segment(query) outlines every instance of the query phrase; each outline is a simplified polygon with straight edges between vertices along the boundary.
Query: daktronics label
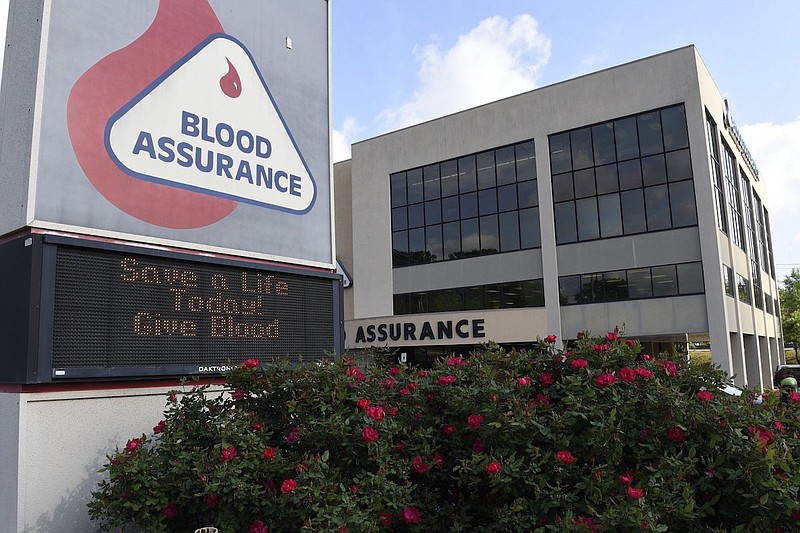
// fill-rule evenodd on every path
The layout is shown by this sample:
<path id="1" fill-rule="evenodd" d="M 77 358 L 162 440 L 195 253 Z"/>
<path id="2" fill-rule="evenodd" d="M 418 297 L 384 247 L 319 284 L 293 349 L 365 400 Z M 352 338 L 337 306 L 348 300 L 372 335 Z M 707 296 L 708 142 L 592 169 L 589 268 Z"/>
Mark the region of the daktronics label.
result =
<path id="1" fill-rule="evenodd" d="M 105 130 L 106 151 L 118 167 L 128 175 L 161 184 L 300 214 L 308 212 L 316 200 L 316 184 L 252 57 L 241 43 L 226 34 L 213 34 L 201 43 L 110 118 Z"/>

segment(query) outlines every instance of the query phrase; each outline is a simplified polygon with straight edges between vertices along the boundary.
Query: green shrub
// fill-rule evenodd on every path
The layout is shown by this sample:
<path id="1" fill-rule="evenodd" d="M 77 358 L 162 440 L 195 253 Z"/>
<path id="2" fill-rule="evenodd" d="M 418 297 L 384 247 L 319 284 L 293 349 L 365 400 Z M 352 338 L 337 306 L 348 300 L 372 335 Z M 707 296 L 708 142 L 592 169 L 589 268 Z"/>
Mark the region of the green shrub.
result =
<path id="1" fill-rule="evenodd" d="M 168 399 L 165 417 L 151 436 L 143 435 L 112 455 L 104 469 L 108 475 L 93 496 L 89 511 L 103 528 L 131 525 L 150 531 L 189 531 L 212 524 L 222 532 L 379 531 L 795 531 L 800 527 L 798 449 L 800 395 L 782 404 L 777 394 L 766 394 L 764 403 L 756 408 L 749 393 L 735 399 L 718 392 L 726 377 L 708 365 L 695 367 L 640 353 L 640 343 L 611 333 L 598 340 L 582 335 L 571 351 L 555 350 L 550 336 L 532 351 L 507 352 L 492 344 L 466 358 L 445 357 L 428 370 L 392 365 L 390 358 L 375 354 L 368 367 L 360 368 L 350 359 L 286 369 L 248 361 L 228 375 L 229 393 L 217 395 L 200 386 Z"/>

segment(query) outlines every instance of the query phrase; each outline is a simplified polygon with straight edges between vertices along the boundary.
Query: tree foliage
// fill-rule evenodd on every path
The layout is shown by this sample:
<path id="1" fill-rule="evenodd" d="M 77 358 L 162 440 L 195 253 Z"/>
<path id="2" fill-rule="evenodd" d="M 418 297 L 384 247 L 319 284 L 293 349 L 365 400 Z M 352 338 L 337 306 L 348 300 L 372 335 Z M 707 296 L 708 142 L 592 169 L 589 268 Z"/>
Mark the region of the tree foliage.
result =
<path id="1" fill-rule="evenodd" d="M 792 269 L 791 273 L 784 278 L 779 289 L 781 318 L 784 340 L 795 346 L 795 353 L 797 357 L 798 344 L 800 344 L 800 269 Z"/>
<path id="2" fill-rule="evenodd" d="M 507 352 L 492 344 L 466 358 L 445 357 L 428 370 L 393 364 L 389 357 L 373 356 L 366 367 L 348 359 L 289 369 L 262 365 L 251 359 L 228 375 L 229 390 L 220 396 L 200 386 L 168 397 L 165 416 L 150 435 L 141 435 L 110 456 L 104 470 L 107 476 L 93 496 L 89 511 L 103 529 L 127 525 L 148 531 L 179 532 L 213 524 L 223 533 L 434 531 L 505 532 L 619 531 L 798 531 L 800 393 L 781 403 L 777 394 L 766 394 L 762 406 L 755 407 L 748 392 L 740 398 L 724 396 L 719 389 L 728 379 L 718 370 L 640 353 L 640 343 L 612 332 L 602 339 L 583 337 L 568 351 L 556 350 L 551 336 L 531 351 Z"/>

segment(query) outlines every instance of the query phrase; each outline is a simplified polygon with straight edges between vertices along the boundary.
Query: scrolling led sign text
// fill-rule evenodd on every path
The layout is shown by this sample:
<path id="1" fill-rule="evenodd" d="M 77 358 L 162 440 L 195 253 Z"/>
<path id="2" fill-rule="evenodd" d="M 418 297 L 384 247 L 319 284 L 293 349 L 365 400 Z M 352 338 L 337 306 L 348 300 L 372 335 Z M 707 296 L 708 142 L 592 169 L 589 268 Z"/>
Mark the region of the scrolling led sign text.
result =
<path id="1" fill-rule="evenodd" d="M 99 368 L 118 368 L 117 374 L 135 375 L 137 368 L 165 369 L 164 374 L 175 373 L 175 366 L 188 373 L 216 372 L 249 358 L 278 359 L 319 358 L 334 349 L 333 300 L 333 279 L 286 272 L 111 251 L 62 247 L 57 254 L 54 320 L 53 367 L 57 378 L 75 376 L 75 369 Z"/>

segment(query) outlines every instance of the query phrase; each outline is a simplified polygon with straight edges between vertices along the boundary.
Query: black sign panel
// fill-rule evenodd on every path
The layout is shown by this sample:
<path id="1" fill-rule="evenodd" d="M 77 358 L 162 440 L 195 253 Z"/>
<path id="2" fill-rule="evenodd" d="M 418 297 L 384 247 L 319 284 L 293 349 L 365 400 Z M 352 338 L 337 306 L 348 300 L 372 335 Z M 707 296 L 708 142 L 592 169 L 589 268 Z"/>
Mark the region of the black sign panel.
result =
<path id="1" fill-rule="evenodd" d="M 5 317 L 0 327 L 7 349 L 0 354 L 0 383 L 38 383 L 57 380 L 77 380 L 136 377 L 169 377 L 196 374 L 217 374 L 248 359 L 294 362 L 319 359 L 341 351 L 341 282 L 336 274 L 255 262 L 209 257 L 53 236 L 34 235 L 0 245 L 2 279 L 6 280 L 0 315 Z"/>

